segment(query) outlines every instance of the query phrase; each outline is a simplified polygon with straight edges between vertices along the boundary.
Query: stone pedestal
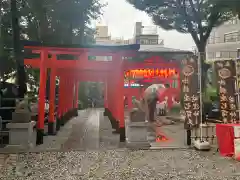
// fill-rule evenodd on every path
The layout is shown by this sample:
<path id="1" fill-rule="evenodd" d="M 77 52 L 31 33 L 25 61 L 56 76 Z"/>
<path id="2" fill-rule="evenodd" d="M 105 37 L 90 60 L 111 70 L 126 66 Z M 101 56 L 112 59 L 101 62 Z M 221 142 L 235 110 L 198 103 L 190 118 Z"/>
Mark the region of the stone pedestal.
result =
<path id="1" fill-rule="evenodd" d="M 36 130 L 35 132 L 33 128 L 36 124 L 36 122 L 32 121 L 28 123 L 11 123 L 7 124 L 7 128 L 9 129 L 9 147 L 12 147 L 20 149 L 27 149 L 32 148 L 36 146 Z"/>
<path id="2" fill-rule="evenodd" d="M 150 147 L 150 144 L 148 140 L 148 123 L 146 122 L 129 122 L 129 120 L 126 124 L 126 136 L 127 146 L 130 147 L 141 148 Z"/>
<path id="3" fill-rule="evenodd" d="M 15 123 L 29 123 L 31 120 L 31 113 L 27 111 L 24 111 L 20 112 L 13 112 L 12 115 L 12 121 L 10 122 Z"/>
<path id="4" fill-rule="evenodd" d="M 56 121 L 54 122 L 48 122 L 48 135 L 56 135 L 57 134 L 56 127 Z"/>
<path id="5" fill-rule="evenodd" d="M 77 117 L 78 115 L 78 109 L 76 107 L 74 110 L 74 116 Z"/>
<path id="6" fill-rule="evenodd" d="M 133 122 L 145 122 L 145 116 L 146 116 L 144 112 L 140 111 L 136 111 L 132 110 L 134 111 L 130 112 L 130 121 Z"/>

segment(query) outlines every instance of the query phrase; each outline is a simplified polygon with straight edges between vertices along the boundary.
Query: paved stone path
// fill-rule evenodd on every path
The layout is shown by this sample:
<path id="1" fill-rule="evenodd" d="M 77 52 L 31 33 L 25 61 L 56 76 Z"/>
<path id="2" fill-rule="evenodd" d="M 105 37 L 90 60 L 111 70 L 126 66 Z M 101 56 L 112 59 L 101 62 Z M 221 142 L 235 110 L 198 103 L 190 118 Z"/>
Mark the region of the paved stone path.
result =
<path id="1" fill-rule="evenodd" d="M 187 148 L 186 142 L 185 137 L 186 139 L 186 136 L 183 123 L 175 123 L 177 124 L 169 125 L 165 125 L 161 127 L 157 127 L 156 129 L 156 133 L 159 134 L 163 134 L 161 135 L 167 136 L 165 137 L 169 139 L 166 141 L 159 142 L 155 142 L 151 143 L 151 145 L 153 149 L 158 148 L 165 148 L 163 147 L 170 148 Z"/>
<path id="2" fill-rule="evenodd" d="M 99 131 L 100 117 L 102 113 L 102 111 L 97 110 L 94 109 L 86 112 L 74 121 L 72 125 L 72 131 L 67 141 L 62 145 L 63 150 L 81 150 L 94 149 L 98 149 L 99 147 Z"/>
<path id="3" fill-rule="evenodd" d="M 70 120 L 58 133 L 57 136 L 48 136 L 44 137 L 44 144 L 43 144 L 31 150 L 35 152 L 50 151 L 61 151 L 82 150 L 95 150 L 100 148 L 103 149 L 115 149 L 119 147 L 119 134 L 112 134 L 112 130 L 110 122 L 108 118 L 103 116 L 103 109 L 89 109 L 87 110 L 79 111 L 79 116 Z"/>

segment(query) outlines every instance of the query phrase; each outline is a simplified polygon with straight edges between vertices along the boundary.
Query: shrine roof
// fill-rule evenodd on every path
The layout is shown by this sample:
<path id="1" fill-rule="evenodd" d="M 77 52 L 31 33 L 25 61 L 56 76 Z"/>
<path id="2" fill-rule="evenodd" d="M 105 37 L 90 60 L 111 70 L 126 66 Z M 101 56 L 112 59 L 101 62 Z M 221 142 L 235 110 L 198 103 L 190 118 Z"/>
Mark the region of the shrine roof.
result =
<path id="1" fill-rule="evenodd" d="M 108 50 L 112 51 L 117 50 L 129 50 L 138 51 L 140 49 L 140 45 L 139 44 L 123 45 L 89 45 L 71 44 L 61 44 L 45 43 L 34 41 L 21 41 L 22 45 L 25 46 L 42 47 L 48 47 L 65 48 L 81 48 L 86 49 L 84 48 L 95 49 Z"/>
<path id="2" fill-rule="evenodd" d="M 140 45 L 140 47 L 139 51 L 142 52 L 168 52 L 183 53 L 192 53 L 191 51 L 176 49 L 164 47 L 161 45 Z"/>

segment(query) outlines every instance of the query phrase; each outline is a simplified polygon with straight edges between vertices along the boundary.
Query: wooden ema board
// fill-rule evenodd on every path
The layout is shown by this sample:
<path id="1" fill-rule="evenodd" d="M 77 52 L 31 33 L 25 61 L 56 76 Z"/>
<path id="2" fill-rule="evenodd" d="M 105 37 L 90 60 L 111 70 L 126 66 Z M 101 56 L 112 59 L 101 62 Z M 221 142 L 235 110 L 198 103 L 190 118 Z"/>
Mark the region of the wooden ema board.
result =
<path id="1" fill-rule="evenodd" d="M 196 127 L 200 124 L 200 104 L 198 80 L 198 69 L 197 58 L 193 56 L 182 60 L 181 81 L 181 88 L 183 100 L 183 104 L 186 118 L 185 121 L 185 126 L 183 126 L 187 129 L 190 129 Z"/>

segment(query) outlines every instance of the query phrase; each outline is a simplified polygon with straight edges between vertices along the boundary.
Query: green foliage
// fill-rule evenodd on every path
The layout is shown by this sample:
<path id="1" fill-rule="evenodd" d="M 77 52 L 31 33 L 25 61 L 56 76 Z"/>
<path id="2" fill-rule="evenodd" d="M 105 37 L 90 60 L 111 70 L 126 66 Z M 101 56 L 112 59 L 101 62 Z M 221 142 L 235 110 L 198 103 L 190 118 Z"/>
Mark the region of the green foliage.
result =
<path id="1" fill-rule="evenodd" d="M 78 95 L 80 103 L 81 101 L 82 107 L 83 108 L 87 108 L 88 106 L 88 100 L 86 92 L 87 86 L 87 82 L 81 82 L 79 85 L 79 90 Z"/>
<path id="2" fill-rule="evenodd" d="M 90 27 L 90 21 L 101 16 L 101 11 L 104 4 L 102 4 L 97 0 L 26 0 L 18 1 L 19 18 L 21 31 L 21 39 L 25 39 L 33 41 L 38 41 L 50 43 L 69 44 L 74 43 L 78 44 L 82 43 L 86 44 L 90 44 L 94 43 L 94 38 L 95 30 Z M 0 62 L 0 71 L 1 79 L 6 80 L 15 76 L 15 63 L 13 59 L 12 52 L 13 45 L 12 40 L 12 28 L 11 24 L 10 1 L 5 0 L 0 2 L 1 11 L 0 12 Z M 28 83 L 31 88 L 38 86 L 39 78 L 39 71 L 35 69 L 28 69 L 27 67 L 26 71 L 28 75 Z"/>
<path id="3" fill-rule="evenodd" d="M 207 40 L 213 28 L 214 27 L 219 25 L 233 16 L 230 12 L 219 11 L 219 5 L 212 0 L 152 0 L 126 0 L 136 8 L 147 13 L 153 20 L 155 24 L 167 30 L 176 30 L 182 33 L 190 33 L 200 53 L 201 52 L 205 52 L 205 48 Z"/>
<path id="4" fill-rule="evenodd" d="M 206 89 L 206 91 L 204 97 L 204 102 L 211 102 L 211 97 L 213 99 L 217 99 L 218 95 L 217 90 L 215 87 L 209 85 Z"/>
<path id="5" fill-rule="evenodd" d="M 194 41 L 198 49 L 199 55 L 201 60 L 202 80 L 202 84 L 203 90 L 205 90 L 206 80 L 206 72 L 210 66 L 205 63 L 206 55 L 205 53 L 207 41 L 213 28 L 220 25 L 224 22 L 232 18 L 233 16 L 232 12 L 224 11 L 222 9 L 222 4 L 217 3 L 218 0 L 126 0 L 136 8 L 147 13 L 153 20 L 154 23 L 159 26 L 166 30 L 175 30 L 181 33 L 189 33 Z"/>
<path id="6" fill-rule="evenodd" d="M 2 11 L 0 11 L 0 55 L 0 73 L 1 79 L 2 81 L 6 81 L 13 73 L 12 73 L 15 68 L 15 64 L 13 58 L 11 50 L 8 48 L 12 47 L 12 39 L 11 24 L 11 20 L 10 7 L 8 2 L 7 1 L 3 1 L 1 2 L 0 3 L 0 9 L 1 7 Z"/>
<path id="7" fill-rule="evenodd" d="M 227 0 L 229 1 L 225 0 L 211 0 L 215 2 L 214 3 L 218 4 L 218 6 L 220 6 L 221 11 L 226 12 L 231 12 L 235 15 L 238 16 L 239 20 L 240 18 L 240 1 L 238 0 Z"/>

